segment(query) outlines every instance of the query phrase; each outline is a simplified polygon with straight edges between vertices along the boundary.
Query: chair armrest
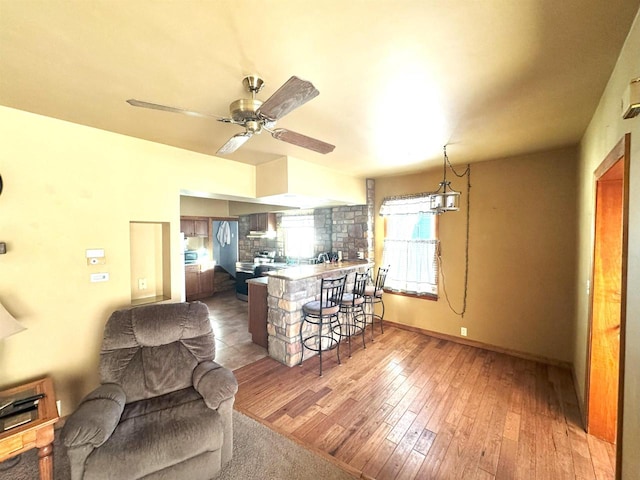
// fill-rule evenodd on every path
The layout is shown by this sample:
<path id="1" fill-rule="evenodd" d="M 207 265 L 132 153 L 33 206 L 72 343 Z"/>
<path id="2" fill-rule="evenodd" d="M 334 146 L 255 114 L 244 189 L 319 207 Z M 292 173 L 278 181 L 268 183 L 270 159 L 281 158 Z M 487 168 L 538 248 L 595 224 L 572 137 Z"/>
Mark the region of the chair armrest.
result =
<path id="1" fill-rule="evenodd" d="M 94 448 L 98 447 L 105 443 L 111 435 L 118 424 L 126 402 L 126 396 L 123 390 L 119 385 L 111 383 L 101 385 L 82 400 L 78 408 L 67 419 L 63 428 L 62 435 L 64 445 L 68 448 L 89 445 Z"/>
<path id="2" fill-rule="evenodd" d="M 194 370 L 193 375 L 193 383 L 194 387 L 203 398 L 207 406 L 212 409 L 216 410 L 223 401 L 233 397 L 236 394 L 238 387 L 237 381 L 231 370 L 227 369 L 212 361 L 206 361 L 198 364 Z"/>

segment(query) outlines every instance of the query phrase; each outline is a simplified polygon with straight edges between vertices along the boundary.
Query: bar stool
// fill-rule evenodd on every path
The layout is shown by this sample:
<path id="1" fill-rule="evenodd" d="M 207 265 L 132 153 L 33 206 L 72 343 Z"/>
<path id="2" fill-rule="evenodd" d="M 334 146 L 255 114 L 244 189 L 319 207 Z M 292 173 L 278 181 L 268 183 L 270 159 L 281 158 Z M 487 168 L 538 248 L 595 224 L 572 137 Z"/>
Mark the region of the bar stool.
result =
<path id="1" fill-rule="evenodd" d="M 362 334 L 363 348 L 366 348 L 365 341 L 365 337 L 366 317 L 363 309 L 364 299 L 364 291 L 367 283 L 368 273 L 356 273 L 352 293 L 344 293 L 339 309 L 339 327 L 338 332 L 341 339 L 345 337 L 348 339 L 349 351 L 349 357 L 351 357 L 351 339 L 352 335 Z"/>
<path id="2" fill-rule="evenodd" d="M 302 305 L 303 317 L 300 328 L 301 356 L 299 365 L 302 365 L 305 348 L 312 351 L 318 352 L 320 364 L 320 376 L 322 376 L 322 352 L 337 347 L 337 358 L 340 365 L 339 342 L 340 337 L 335 335 L 336 330 L 339 326 L 338 319 L 339 307 L 343 297 L 346 279 L 346 275 L 336 278 L 321 278 L 320 298 Z M 310 326 L 311 332 L 307 337 L 302 334 L 306 323 Z"/>
<path id="3" fill-rule="evenodd" d="M 376 278 L 375 284 L 367 285 L 364 292 L 364 301 L 369 318 L 366 323 L 371 325 L 371 332 L 372 342 L 374 339 L 374 320 L 379 318 L 381 330 L 381 335 L 383 332 L 384 303 L 382 298 L 384 285 L 389 268 L 388 266 L 386 267 L 379 267 Z M 374 308 L 377 303 L 381 304 L 382 311 L 380 315 L 375 314 Z"/>

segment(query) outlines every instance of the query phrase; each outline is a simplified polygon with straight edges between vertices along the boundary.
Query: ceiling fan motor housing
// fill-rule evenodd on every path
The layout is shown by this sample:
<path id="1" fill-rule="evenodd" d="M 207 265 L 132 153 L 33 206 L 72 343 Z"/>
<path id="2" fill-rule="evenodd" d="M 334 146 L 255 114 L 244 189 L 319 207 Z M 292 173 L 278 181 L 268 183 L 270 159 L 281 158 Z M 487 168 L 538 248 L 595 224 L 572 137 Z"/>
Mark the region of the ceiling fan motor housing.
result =
<path id="1" fill-rule="evenodd" d="M 241 123 L 249 121 L 257 121 L 258 117 L 256 113 L 257 109 L 262 105 L 262 101 L 254 98 L 242 98 L 244 99 L 239 99 L 231 103 L 229 108 L 231 116 L 234 121 Z"/>

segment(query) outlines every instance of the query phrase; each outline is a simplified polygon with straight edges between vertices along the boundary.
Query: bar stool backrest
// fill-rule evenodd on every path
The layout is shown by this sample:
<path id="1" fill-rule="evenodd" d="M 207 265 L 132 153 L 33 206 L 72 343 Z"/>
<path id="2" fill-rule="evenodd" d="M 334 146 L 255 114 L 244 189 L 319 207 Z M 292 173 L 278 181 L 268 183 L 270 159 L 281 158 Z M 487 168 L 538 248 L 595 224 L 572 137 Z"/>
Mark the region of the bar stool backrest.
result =
<path id="1" fill-rule="evenodd" d="M 353 290 L 353 294 L 354 298 L 356 297 L 360 297 L 364 295 L 365 287 L 366 287 L 369 275 L 368 271 L 364 273 L 355 272 L 355 277 Z"/>
<path id="2" fill-rule="evenodd" d="M 346 275 L 335 278 L 322 278 L 321 281 L 320 304 L 320 314 L 322 317 L 324 311 L 333 313 L 334 309 L 342 303 L 346 280 Z"/>
<path id="3" fill-rule="evenodd" d="M 372 267 L 368 267 L 365 273 L 367 277 L 367 284 L 373 284 L 372 271 L 373 270 Z"/>
<path id="4" fill-rule="evenodd" d="M 375 286 L 375 290 L 374 291 L 376 296 L 380 296 L 385 283 L 389 268 L 389 266 L 385 267 L 381 267 L 378 269 Z"/>

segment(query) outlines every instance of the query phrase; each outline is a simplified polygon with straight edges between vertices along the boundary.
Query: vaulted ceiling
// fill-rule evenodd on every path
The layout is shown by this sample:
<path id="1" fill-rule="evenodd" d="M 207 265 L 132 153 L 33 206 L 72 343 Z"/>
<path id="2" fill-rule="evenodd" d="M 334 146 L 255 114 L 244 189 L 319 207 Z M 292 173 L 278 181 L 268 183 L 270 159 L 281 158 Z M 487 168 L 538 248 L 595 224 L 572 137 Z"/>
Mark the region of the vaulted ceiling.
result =
<path id="1" fill-rule="evenodd" d="M 211 155 L 242 128 L 205 118 L 132 107 L 125 100 L 133 98 L 227 117 L 230 102 L 248 95 L 241 81 L 246 74 L 259 74 L 266 82 L 258 97 L 265 100 L 293 74 L 314 83 L 321 95 L 279 120 L 277 125 L 336 145 L 335 151 L 325 156 L 278 140 L 263 132 L 226 158 L 254 165 L 288 155 L 360 176 L 375 176 L 420 170 L 440 163 L 444 143 L 454 165 L 577 144 L 596 107 L 639 6 L 639 0 L 349 0 L 195 0 L 173 1 L 129 0 L 0 0 L 0 104 L 6 106 Z"/>

